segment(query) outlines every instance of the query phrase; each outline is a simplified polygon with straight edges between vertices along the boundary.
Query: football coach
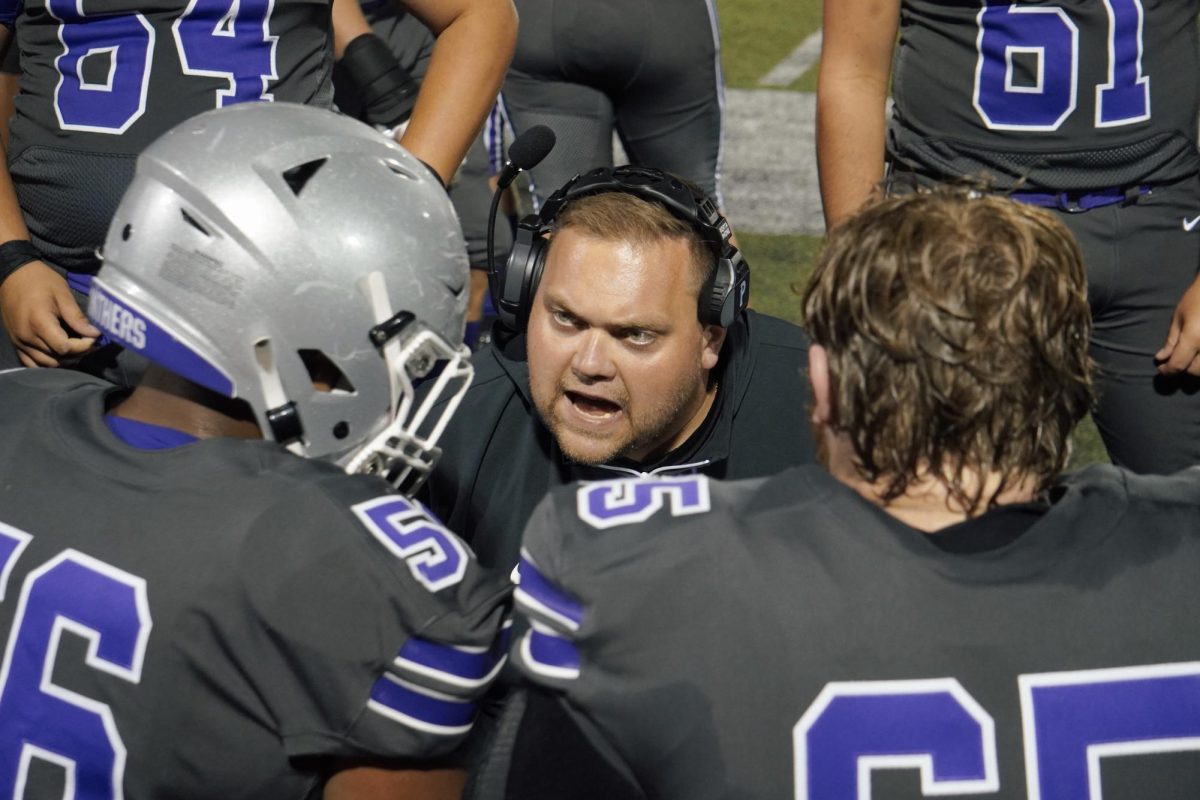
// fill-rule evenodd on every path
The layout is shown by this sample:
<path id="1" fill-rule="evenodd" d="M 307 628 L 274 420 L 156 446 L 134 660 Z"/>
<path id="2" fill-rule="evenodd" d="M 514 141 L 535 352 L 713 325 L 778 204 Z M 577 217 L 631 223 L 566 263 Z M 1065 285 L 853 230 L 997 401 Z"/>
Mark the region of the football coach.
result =
<path id="1" fill-rule="evenodd" d="M 484 565 L 508 570 L 518 562 L 521 534 L 535 506 L 551 488 L 575 481 L 699 472 L 720 480 L 764 476 L 815 459 L 808 419 L 807 338 L 799 326 L 748 310 L 749 268 L 730 239 L 730 227 L 710 199 L 688 183 L 658 170 L 628 166 L 592 170 L 567 183 L 536 214 L 521 221 L 506 269 L 491 276 L 493 296 L 500 318 L 492 345 L 474 355 L 475 381 L 439 442 L 443 453 L 421 496 L 446 525 L 469 542 Z"/>

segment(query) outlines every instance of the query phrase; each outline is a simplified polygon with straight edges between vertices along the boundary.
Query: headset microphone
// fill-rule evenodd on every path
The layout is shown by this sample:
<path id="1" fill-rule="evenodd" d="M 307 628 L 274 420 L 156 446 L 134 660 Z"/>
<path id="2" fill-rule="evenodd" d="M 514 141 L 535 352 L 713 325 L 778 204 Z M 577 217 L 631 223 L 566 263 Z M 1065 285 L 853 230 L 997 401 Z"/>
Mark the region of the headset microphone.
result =
<path id="1" fill-rule="evenodd" d="M 489 213 L 487 233 L 487 252 L 489 273 L 491 277 L 488 284 L 495 285 L 496 264 L 494 257 L 494 227 L 500 199 L 504 191 L 520 172 L 528 170 L 540 163 L 552 150 L 557 139 L 552 129 L 544 125 L 534 125 L 516 138 L 509 148 L 508 158 L 497 178 L 497 186 L 492 199 Z M 493 305 L 499 302 L 493 289 Z"/>
<path id="2" fill-rule="evenodd" d="M 544 125 L 534 125 L 515 139 L 509 149 L 508 159 L 498 176 L 498 188 L 503 189 L 509 185 L 519 172 L 531 169 L 542 161 L 551 151 L 555 145 L 556 137 L 552 129 Z"/>

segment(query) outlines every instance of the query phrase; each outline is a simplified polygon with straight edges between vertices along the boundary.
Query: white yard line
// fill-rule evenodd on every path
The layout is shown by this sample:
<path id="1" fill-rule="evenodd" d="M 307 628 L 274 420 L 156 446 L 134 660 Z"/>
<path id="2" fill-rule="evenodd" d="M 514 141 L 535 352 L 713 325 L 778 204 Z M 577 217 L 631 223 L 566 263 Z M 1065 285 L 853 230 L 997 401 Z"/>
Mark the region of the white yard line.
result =
<path id="1" fill-rule="evenodd" d="M 725 128 L 725 153 L 722 188 L 730 221 L 735 229 L 772 234 L 821 234 L 824 227 L 817 181 L 815 150 L 815 94 L 788 91 L 728 89 L 726 93 Z"/>
<path id="2" fill-rule="evenodd" d="M 802 41 L 790 54 L 777 64 L 759 81 L 760 85 L 774 87 L 786 87 L 806 72 L 820 57 L 822 38 L 821 32 L 818 30 Z"/>

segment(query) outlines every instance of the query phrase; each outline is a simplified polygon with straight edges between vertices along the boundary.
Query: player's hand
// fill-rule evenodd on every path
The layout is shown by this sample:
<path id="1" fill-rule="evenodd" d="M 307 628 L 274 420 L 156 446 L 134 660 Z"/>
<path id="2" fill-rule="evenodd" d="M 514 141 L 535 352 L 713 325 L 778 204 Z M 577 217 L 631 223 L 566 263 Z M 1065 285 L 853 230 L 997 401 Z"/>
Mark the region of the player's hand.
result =
<path id="1" fill-rule="evenodd" d="M 1175 310 L 1164 346 L 1154 355 L 1159 364 L 1158 369 L 1161 374 L 1175 374 L 1184 372 L 1194 375 L 1200 376 L 1200 279 L 1197 279 L 1184 294 Z"/>
<path id="2" fill-rule="evenodd" d="M 57 367 L 60 357 L 82 354 L 91 348 L 101 333 L 85 316 L 64 278 L 41 261 L 33 261 L 21 267 L 0 284 L 0 317 L 17 350 L 20 361 L 27 367 Z"/>

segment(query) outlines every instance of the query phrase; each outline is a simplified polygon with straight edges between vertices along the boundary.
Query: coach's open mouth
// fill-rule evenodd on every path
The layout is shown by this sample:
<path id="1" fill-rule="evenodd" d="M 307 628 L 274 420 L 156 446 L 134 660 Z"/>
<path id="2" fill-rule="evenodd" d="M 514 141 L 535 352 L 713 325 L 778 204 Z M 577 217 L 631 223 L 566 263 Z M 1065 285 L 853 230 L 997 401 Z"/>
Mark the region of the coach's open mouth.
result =
<path id="1" fill-rule="evenodd" d="M 597 418 L 604 418 L 609 417 L 621 411 L 621 405 L 603 398 L 572 391 L 568 391 L 564 394 L 568 400 L 577 411 L 587 416 Z"/>

